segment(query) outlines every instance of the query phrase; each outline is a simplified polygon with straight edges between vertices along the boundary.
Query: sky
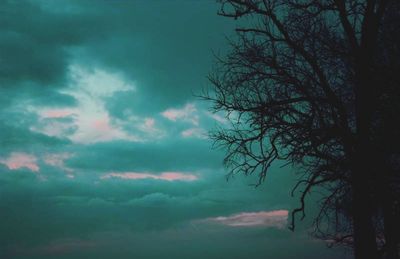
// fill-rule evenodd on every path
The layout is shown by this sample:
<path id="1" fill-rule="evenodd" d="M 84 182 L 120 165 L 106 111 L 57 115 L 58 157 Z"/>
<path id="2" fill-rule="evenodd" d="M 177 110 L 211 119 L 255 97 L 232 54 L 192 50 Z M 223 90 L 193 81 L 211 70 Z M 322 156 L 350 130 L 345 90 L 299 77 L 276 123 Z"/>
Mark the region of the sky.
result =
<path id="1" fill-rule="evenodd" d="M 206 77 L 213 67 L 215 53 L 222 55 L 229 50 L 226 37 L 234 37 L 235 21 L 217 16 L 218 3 L 206 0 L 191 1 L 63 0 L 0 0 L 0 258 L 208 258 L 213 259 L 236 258 L 346 258 L 348 251 L 339 248 L 329 249 L 326 242 L 310 236 L 312 217 L 307 217 L 293 233 L 287 229 L 288 214 L 298 203 L 289 193 L 298 176 L 293 169 L 274 165 L 262 186 L 255 188 L 250 185 L 258 180 L 254 177 L 237 176 L 226 181 L 227 169 L 223 167 L 224 150 L 214 149 L 206 133 L 213 129 L 230 125 L 224 115 L 211 113 L 208 104 L 195 96 L 210 85 Z M 314 210 L 311 205 L 307 212 L 312 215 Z"/>

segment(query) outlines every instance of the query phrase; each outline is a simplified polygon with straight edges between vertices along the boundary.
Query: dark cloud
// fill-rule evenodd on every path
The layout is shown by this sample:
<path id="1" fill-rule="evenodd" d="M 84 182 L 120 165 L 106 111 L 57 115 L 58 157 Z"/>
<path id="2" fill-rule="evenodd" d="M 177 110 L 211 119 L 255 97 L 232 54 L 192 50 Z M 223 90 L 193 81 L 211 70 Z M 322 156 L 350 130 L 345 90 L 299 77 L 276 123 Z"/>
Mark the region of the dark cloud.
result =
<path id="1" fill-rule="evenodd" d="M 0 28 L 1 32 L 0 41 L 1 54 L 0 77 L 2 83 L 2 87 L 13 87 L 14 82 L 29 81 L 33 81 L 39 83 L 41 87 L 53 86 L 62 83 L 65 78 L 66 67 L 68 66 L 68 56 L 67 47 L 80 44 L 87 36 L 88 29 L 84 27 L 88 22 L 85 15 L 77 15 L 66 13 L 53 14 L 28 1 L 9 1 L 7 0 L 0 3 L 1 16 L 0 21 Z"/>
<path id="2" fill-rule="evenodd" d="M 154 111 L 160 111 L 169 107 L 181 105 L 187 102 L 188 98 L 192 98 L 192 93 L 200 90 L 207 83 L 206 78 L 212 59 L 212 50 L 221 49 L 225 44 L 221 33 L 229 34 L 233 27 L 223 19 L 215 15 L 217 8 L 214 4 L 208 2 L 162 1 L 143 2 L 139 1 L 117 1 L 113 4 L 112 12 L 109 11 L 110 7 L 108 2 L 103 10 L 104 18 L 113 24 L 113 37 L 107 37 L 90 45 L 86 45 L 81 51 L 86 58 L 81 61 L 122 71 L 136 83 L 139 89 L 140 99 L 133 95 L 120 97 L 116 103 L 109 103 L 113 108 L 113 113 L 118 115 L 127 107 L 121 107 L 121 103 L 127 103 L 136 112 L 145 114 Z"/>
<path id="3" fill-rule="evenodd" d="M 22 127 L 18 127 L 9 125 L 3 122 L 0 122 L 0 141 L 1 149 L 0 153 L 4 154 L 13 150 L 35 151 L 38 147 L 41 148 L 45 147 L 48 148 L 66 145 L 71 141 L 48 136 L 40 133 L 36 133 Z"/>
<path id="4" fill-rule="evenodd" d="M 209 169 L 220 169 L 222 166 L 222 157 L 220 153 L 210 149 L 210 143 L 206 141 L 200 141 L 196 139 L 184 139 L 178 140 L 174 139 L 171 141 L 166 140 L 153 143 L 141 143 L 119 142 L 101 143 L 83 147 L 81 149 L 77 149 L 78 153 L 73 158 L 68 161 L 68 165 L 74 168 L 81 170 L 113 171 L 141 171 L 145 170 L 156 171 L 177 171 Z M 207 161 L 206 165 L 203 161 Z"/>

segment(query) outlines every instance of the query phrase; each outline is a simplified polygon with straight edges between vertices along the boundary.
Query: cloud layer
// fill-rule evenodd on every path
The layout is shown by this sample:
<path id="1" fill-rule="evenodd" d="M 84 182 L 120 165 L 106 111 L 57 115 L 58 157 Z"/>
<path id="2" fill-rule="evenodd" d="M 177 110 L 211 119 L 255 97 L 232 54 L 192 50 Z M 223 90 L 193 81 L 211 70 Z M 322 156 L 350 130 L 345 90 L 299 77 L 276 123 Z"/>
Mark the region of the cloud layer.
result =
<path id="1" fill-rule="evenodd" d="M 101 175 L 101 179 L 117 178 L 129 180 L 153 179 L 157 180 L 170 181 L 194 181 L 198 179 L 197 175 L 187 173 L 177 172 L 162 172 L 162 173 L 158 175 L 150 173 L 127 172 L 126 172 L 122 173 L 108 173 L 102 176 Z"/>

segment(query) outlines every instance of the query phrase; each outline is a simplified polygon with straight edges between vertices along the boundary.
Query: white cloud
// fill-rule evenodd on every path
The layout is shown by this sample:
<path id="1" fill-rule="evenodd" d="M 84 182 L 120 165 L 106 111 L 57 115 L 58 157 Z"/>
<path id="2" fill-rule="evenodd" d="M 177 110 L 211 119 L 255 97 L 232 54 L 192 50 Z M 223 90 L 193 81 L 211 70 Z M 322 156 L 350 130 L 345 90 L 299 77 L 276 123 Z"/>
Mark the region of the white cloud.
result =
<path id="1" fill-rule="evenodd" d="M 124 91 L 132 91 L 136 88 L 131 84 L 127 83 L 125 79 L 121 75 L 117 73 L 111 73 L 104 70 L 98 69 L 90 69 L 77 65 L 71 65 L 69 68 L 70 74 L 73 80 L 76 84 L 75 87 L 79 89 L 74 95 L 80 95 L 84 92 L 86 96 L 90 96 L 96 98 L 111 97 L 115 92 Z"/>
<path id="2" fill-rule="evenodd" d="M 227 124 L 229 122 L 227 118 L 220 115 L 216 113 L 208 112 L 205 113 L 209 116 L 209 117 L 222 124 Z"/>
<path id="3" fill-rule="evenodd" d="M 272 211 L 248 212 L 244 212 L 228 216 L 223 216 L 204 219 L 203 222 L 222 224 L 222 225 L 234 227 L 258 227 L 256 226 L 268 227 L 283 228 L 287 225 L 288 210 L 276 210 Z"/>

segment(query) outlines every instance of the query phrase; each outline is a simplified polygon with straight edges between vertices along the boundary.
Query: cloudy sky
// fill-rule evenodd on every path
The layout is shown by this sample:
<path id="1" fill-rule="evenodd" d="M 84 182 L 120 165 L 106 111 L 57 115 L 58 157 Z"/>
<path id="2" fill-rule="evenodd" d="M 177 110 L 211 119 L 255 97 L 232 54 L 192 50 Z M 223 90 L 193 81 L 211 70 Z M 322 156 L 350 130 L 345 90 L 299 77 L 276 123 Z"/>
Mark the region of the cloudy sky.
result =
<path id="1" fill-rule="evenodd" d="M 193 96 L 208 85 L 206 77 L 213 65 L 213 52 L 222 54 L 228 50 L 225 36 L 233 36 L 234 22 L 217 16 L 218 4 L 207 0 L 180 1 L 66 0 L 48 1 L 0 0 L 0 258 L 239 258 L 322 258 L 345 258 L 347 251 L 326 248 L 326 242 L 309 237 L 310 226 L 307 220 L 293 233 L 286 229 L 288 212 L 296 205 L 296 200 L 290 197 L 290 189 L 297 177 L 290 168 L 273 167 L 264 185 L 255 189 L 249 186 L 256 178 L 238 176 L 226 182 L 226 172 L 222 165 L 223 151 L 212 149 L 206 133 L 211 129 L 228 124 L 223 115 L 210 113 L 207 104 Z"/>

